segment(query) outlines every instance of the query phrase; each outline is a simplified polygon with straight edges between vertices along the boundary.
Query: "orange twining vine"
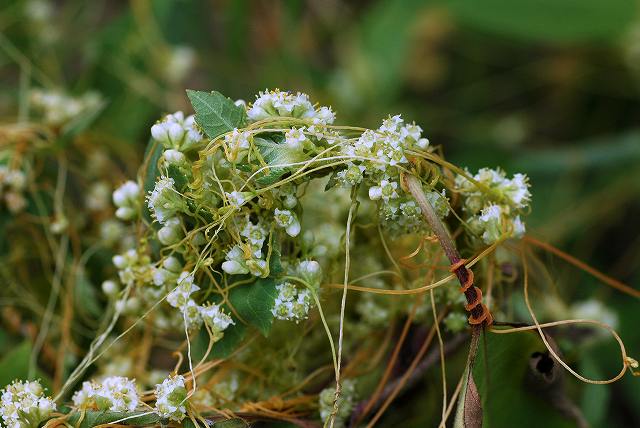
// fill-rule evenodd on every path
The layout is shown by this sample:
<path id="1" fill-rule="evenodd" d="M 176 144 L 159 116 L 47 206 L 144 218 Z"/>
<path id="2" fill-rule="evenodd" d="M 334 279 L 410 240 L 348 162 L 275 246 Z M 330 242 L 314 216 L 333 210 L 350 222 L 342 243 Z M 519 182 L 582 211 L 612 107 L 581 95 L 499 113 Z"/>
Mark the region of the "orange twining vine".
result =
<path id="1" fill-rule="evenodd" d="M 449 270 L 457 275 L 461 285 L 460 292 L 465 294 L 468 302 L 464 307 L 466 311 L 471 312 L 468 321 L 470 325 L 483 325 L 488 328 L 493 322 L 493 318 L 489 310 L 486 305 L 482 303 L 482 292 L 478 287 L 474 285 L 474 276 L 473 271 L 466 267 L 467 259 L 453 259 Z"/>

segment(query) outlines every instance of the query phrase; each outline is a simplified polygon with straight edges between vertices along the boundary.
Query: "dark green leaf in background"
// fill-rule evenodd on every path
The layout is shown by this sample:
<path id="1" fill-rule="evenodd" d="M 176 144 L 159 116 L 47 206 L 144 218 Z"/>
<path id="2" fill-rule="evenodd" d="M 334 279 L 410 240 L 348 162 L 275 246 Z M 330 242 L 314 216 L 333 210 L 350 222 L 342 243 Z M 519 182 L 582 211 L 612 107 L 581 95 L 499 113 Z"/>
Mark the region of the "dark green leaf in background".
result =
<path id="1" fill-rule="evenodd" d="M 447 0 L 446 3 L 460 22 L 487 32 L 536 41 L 557 42 L 582 42 L 590 40 L 610 40 L 621 34 L 634 20 L 637 12 L 637 2 L 630 0 L 486 0 L 480 2 L 472 0 Z"/>

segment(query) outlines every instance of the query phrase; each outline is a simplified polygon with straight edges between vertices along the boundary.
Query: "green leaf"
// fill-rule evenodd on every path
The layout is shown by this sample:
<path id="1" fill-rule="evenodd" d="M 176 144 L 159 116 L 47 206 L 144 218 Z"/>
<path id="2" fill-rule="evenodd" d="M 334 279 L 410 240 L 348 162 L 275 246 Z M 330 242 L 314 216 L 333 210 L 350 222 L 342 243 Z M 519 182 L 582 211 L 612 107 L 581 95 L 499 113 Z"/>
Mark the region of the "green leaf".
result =
<path id="1" fill-rule="evenodd" d="M 231 355 L 233 351 L 237 348 L 244 338 L 246 334 L 246 326 L 233 316 L 235 324 L 228 327 L 224 332 L 223 338 L 214 344 L 209 358 L 218 359 L 224 359 Z M 205 349 L 209 339 L 208 335 L 203 328 L 202 333 L 204 334 L 205 344 Z"/>
<path id="2" fill-rule="evenodd" d="M 176 165 L 170 164 L 167 169 L 168 176 L 174 180 L 175 187 L 180 193 L 185 191 L 189 181 L 188 178 L 182 170 Z"/>
<path id="3" fill-rule="evenodd" d="M 553 391 L 541 392 L 533 387 L 531 380 L 531 359 L 535 352 L 546 352 L 546 348 L 535 331 L 511 334 L 487 334 L 487 361 L 481 343 L 473 372 L 480 395 L 483 400 L 483 428 L 503 427 L 536 428 L 540 426 L 540 421 L 545 421 L 544 428 L 567 428 L 575 426 L 575 422 L 566 418 L 552 404 Z M 523 415 L 537 415 L 534 417 L 523 417 Z"/>
<path id="4" fill-rule="evenodd" d="M 476 0 L 448 0 L 447 4 L 456 17 L 463 23 L 481 30 L 507 36 L 537 41 L 558 42 L 582 42 L 590 40 L 611 40 L 623 32 L 633 22 L 637 12 L 637 4 L 632 0 L 506 0 L 483 0 L 481 8 Z"/>
<path id="5" fill-rule="evenodd" d="M 0 387 L 4 387 L 16 379 L 27 380 L 29 369 L 30 358 L 32 350 L 31 343 L 28 341 L 24 341 L 12 350 L 5 354 L 0 362 Z M 47 376 L 37 370 L 35 379 L 40 379 L 43 386 L 50 390 L 50 385 L 51 383 Z"/>
<path id="6" fill-rule="evenodd" d="M 160 419 L 158 415 L 154 413 L 148 414 L 150 412 L 135 412 L 127 413 L 123 412 L 101 411 L 96 411 L 90 410 L 85 412 L 84 416 L 78 428 L 89 428 L 104 424 L 107 424 L 119 421 L 125 418 L 131 418 L 124 421 L 118 422 L 119 424 L 140 426 L 159 425 Z M 69 417 L 68 421 L 72 426 L 76 426 L 80 420 L 81 415 L 78 411 Z"/>
<path id="7" fill-rule="evenodd" d="M 190 100 L 196 114 L 195 116 L 197 124 L 203 129 L 209 138 L 214 139 L 223 134 L 232 130 L 243 126 L 246 122 L 246 112 L 244 107 L 235 105 L 233 101 L 216 91 L 210 93 L 199 91 L 187 90 L 187 94 Z"/>
<path id="8" fill-rule="evenodd" d="M 273 141 L 258 137 L 255 137 L 254 142 L 264 160 L 270 167 L 263 175 L 256 179 L 256 182 L 261 185 L 269 185 L 274 183 L 279 180 L 281 176 L 290 171 L 297 169 L 297 166 L 279 166 L 303 161 L 305 158 L 304 153 L 298 150 L 295 150 L 284 144 L 279 144 Z"/>
<path id="9" fill-rule="evenodd" d="M 606 419 L 611 400 L 611 390 L 608 388 L 602 388 L 601 385 L 585 385 L 583 391 L 581 402 L 581 408 L 586 420 L 589 422 L 590 426 L 607 426 Z M 590 352 L 585 352 L 580 354 L 582 358 L 580 373 L 589 378 L 594 379 L 603 379 L 607 377 L 598 365 L 597 361 L 592 357 Z"/>
<path id="10" fill-rule="evenodd" d="M 268 335 L 272 325 L 273 317 L 272 310 L 277 294 L 275 280 L 272 278 L 259 278 L 254 283 L 233 288 L 229 295 L 229 299 L 231 304 L 242 319 L 259 329 L 264 336 Z"/>
<path id="11" fill-rule="evenodd" d="M 270 245 L 271 247 L 271 253 L 269 261 L 269 271 L 271 277 L 276 277 L 280 275 L 284 270 L 281 263 L 281 246 L 279 232 L 274 230 Z"/>

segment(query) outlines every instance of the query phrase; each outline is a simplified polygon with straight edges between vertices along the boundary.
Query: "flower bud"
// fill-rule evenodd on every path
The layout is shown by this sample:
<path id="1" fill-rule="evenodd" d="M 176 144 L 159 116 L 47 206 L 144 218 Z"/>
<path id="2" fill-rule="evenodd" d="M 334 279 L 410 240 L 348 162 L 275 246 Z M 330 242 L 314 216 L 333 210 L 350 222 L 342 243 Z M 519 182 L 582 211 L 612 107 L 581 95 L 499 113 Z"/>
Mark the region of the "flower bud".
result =
<path id="1" fill-rule="evenodd" d="M 119 287 L 117 283 L 115 281 L 111 280 L 107 280 L 103 282 L 101 286 L 104 293 L 106 295 L 110 297 L 114 297 L 119 291 Z"/>

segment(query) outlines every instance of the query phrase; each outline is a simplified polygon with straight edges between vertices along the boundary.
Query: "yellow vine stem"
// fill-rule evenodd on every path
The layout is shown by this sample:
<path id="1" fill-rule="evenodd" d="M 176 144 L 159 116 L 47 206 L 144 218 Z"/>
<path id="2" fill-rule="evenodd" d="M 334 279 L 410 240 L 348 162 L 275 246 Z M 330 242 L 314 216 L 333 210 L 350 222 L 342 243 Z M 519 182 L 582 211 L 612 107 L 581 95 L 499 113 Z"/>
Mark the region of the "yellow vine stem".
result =
<path id="1" fill-rule="evenodd" d="M 584 319 L 572 319 L 540 324 L 534 312 L 529 298 L 528 287 L 528 264 L 525 255 L 521 251 L 521 259 L 523 264 L 524 274 L 523 284 L 524 288 L 524 299 L 529 313 L 535 325 L 531 326 L 503 329 L 497 328 L 490 328 L 491 333 L 506 334 L 524 331 L 537 330 L 549 353 L 570 373 L 575 377 L 583 382 L 591 384 L 609 384 L 621 379 L 628 369 L 635 375 L 633 368 L 638 366 L 638 362 L 632 358 L 628 357 L 626 351 L 623 341 L 614 329 L 610 326 L 599 321 Z M 619 344 L 622 358 L 622 367 L 619 373 L 615 377 L 604 380 L 597 380 L 589 379 L 581 375 L 568 366 L 555 351 L 548 341 L 543 331 L 543 328 L 570 324 L 592 324 L 608 330 Z"/>
<path id="2" fill-rule="evenodd" d="M 450 274 L 435 282 L 421 287 L 413 289 L 402 290 L 373 288 L 354 285 L 352 284 L 347 285 L 347 289 L 350 290 L 362 292 L 367 292 L 375 294 L 394 295 L 409 295 L 420 294 L 436 288 L 456 278 L 454 274 Z M 501 237 L 501 239 L 490 245 L 467 263 L 464 266 L 471 267 L 494 251 L 497 246 L 505 239 Z M 327 283 L 329 284 L 323 284 L 323 286 L 342 289 L 344 284 Z"/>
<path id="3" fill-rule="evenodd" d="M 550 244 L 539 240 L 527 235 L 523 239 L 527 242 L 545 250 L 561 258 L 571 264 L 584 271 L 608 285 L 636 298 L 640 298 L 640 290 L 636 290 L 625 284 L 605 274 Z"/>
<path id="4" fill-rule="evenodd" d="M 333 428 L 335 423 L 335 417 L 339 409 L 339 400 L 341 392 L 341 370 L 345 312 L 349 278 L 350 262 L 351 227 L 355 218 L 358 204 L 356 195 L 359 187 L 353 186 L 351 194 L 351 202 L 348 215 L 345 233 L 345 263 L 344 272 L 343 291 L 341 301 L 339 328 L 336 375 L 335 379 L 336 387 L 334 398 L 333 408 L 330 419 L 330 427 Z"/>

